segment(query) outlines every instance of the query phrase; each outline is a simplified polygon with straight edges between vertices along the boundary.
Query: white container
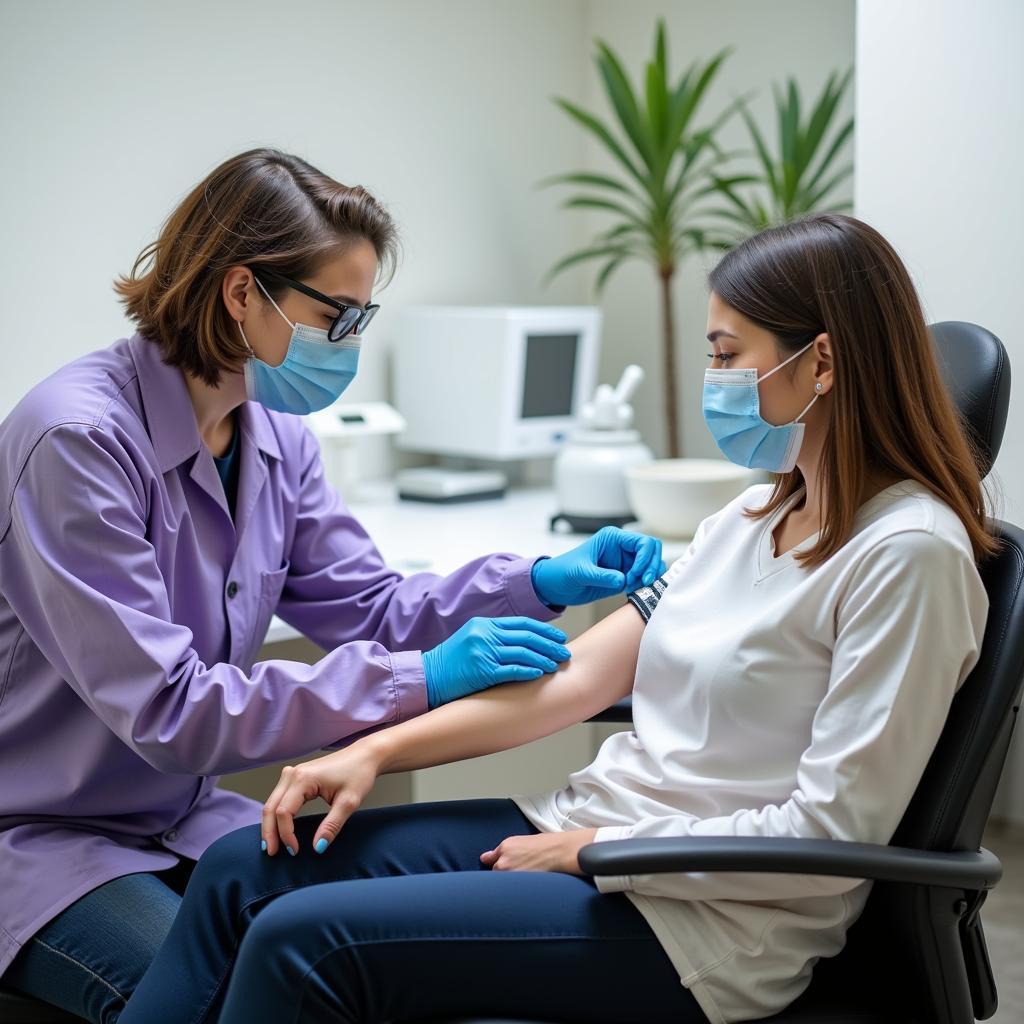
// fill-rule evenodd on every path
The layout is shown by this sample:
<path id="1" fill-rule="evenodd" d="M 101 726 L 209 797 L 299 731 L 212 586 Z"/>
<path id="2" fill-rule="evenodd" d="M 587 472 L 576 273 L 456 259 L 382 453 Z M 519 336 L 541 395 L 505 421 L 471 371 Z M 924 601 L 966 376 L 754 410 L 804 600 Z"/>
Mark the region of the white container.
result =
<path id="1" fill-rule="evenodd" d="M 632 467 L 651 462 L 654 456 L 635 430 L 580 430 L 573 431 L 555 462 L 553 475 L 560 512 L 573 517 L 628 521 L 632 513 L 624 474 Z"/>
<path id="2" fill-rule="evenodd" d="M 687 458 L 654 460 L 645 464 L 628 467 L 625 472 L 630 503 L 643 531 L 665 538 L 691 538 L 702 520 L 720 509 L 750 486 L 765 481 L 765 474 L 739 466 L 724 460 Z"/>

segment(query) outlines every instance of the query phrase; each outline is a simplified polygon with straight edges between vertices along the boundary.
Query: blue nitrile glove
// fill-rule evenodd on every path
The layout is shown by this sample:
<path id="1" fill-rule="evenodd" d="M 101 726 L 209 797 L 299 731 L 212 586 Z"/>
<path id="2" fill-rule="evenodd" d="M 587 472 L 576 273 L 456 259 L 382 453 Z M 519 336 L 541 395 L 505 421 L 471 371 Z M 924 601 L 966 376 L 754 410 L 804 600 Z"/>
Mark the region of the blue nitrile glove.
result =
<path id="1" fill-rule="evenodd" d="M 474 617 L 442 643 L 423 654 L 423 660 L 429 707 L 433 708 L 500 683 L 532 680 L 557 669 L 557 663 L 570 658 L 571 652 L 563 645 L 568 636 L 555 626 L 525 617 L 514 616 L 498 618 Z"/>
<path id="2" fill-rule="evenodd" d="M 634 590 L 643 585 L 648 585 L 665 572 L 661 542 L 651 536 L 627 532 L 615 527 L 604 527 L 581 545 L 559 556 L 542 558 L 533 564 L 531 574 L 534 590 L 541 601 L 549 605 L 577 605 Z"/>

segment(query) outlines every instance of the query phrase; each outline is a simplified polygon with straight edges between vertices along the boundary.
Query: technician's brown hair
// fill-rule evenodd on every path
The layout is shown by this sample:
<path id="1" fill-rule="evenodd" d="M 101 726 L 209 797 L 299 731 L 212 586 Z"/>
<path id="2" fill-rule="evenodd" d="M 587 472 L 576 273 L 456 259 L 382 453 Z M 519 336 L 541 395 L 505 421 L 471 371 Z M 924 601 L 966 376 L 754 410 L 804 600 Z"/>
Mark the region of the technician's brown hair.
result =
<path id="1" fill-rule="evenodd" d="M 342 185 L 299 157 L 270 148 L 257 148 L 238 154 L 219 165 L 186 196 L 164 223 L 157 238 L 137 256 L 130 275 L 117 278 L 113 287 L 140 332 L 162 347 L 164 359 L 216 387 L 223 371 L 237 370 L 249 353 L 221 299 L 223 273 L 234 264 L 269 267 L 298 280 L 316 273 L 323 261 L 340 255 L 359 237 L 371 242 L 389 283 L 397 266 L 398 248 L 397 228 L 381 204 L 363 187 Z M 284 288 L 267 285 L 277 299 Z"/>
<path id="2" fill-rule="evenodd" d="M 833 354 L 834 378 L 830 395 L 832 408 L 819 469 L 828 507 L 819 510 L 822 526 L 818 542 L 795 557 L 807 569 L 823 563 L 849 539 L 865 477 L 871 469 L 918 481 L 947 503 L 963 521 L 977 562 L 996 551 L 1000 545 L 987 526 L 977 451 L 944 385 L 917 293 L 901 258 L 877 231 L 857 218 L 825 212 L 807 216 L 759 232 L 730 250 L 708 276 L 709 287 L 727 304 L 776 336 L 781 357 L 799 350 L 811 336 L 827 331 Z M 789 473 L 777 475 L 766 505 L 745 512 L 754 519 L 767 517 L 804 484 L 797 466 Z"/>

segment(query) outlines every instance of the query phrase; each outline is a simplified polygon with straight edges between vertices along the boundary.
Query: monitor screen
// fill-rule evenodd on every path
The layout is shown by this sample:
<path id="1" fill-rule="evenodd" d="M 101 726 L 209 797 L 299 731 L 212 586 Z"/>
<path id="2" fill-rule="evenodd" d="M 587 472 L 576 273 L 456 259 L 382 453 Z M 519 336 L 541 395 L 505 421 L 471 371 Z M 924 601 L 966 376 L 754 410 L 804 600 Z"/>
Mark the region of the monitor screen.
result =
<path id="1" fill-rule="evenodd" d="M 580 333 L 528 334 L 526 340 L 526 354 L 521 417 L 526 418 L 571 415 L 577 351 L 580 339 Z"/>

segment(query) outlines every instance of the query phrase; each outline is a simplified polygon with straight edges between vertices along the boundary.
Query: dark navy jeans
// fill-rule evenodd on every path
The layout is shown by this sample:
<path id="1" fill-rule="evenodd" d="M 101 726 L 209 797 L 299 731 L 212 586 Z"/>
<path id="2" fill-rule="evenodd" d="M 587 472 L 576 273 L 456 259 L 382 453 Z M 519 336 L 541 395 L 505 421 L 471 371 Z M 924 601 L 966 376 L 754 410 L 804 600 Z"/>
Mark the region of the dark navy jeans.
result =
<path id="1" fill-rule="evenodd" d="M 642 917 L 623 893 L 601 894 L 591 879 L 564 873 L 492 871 L 480 864 L 479 855 L 508 837 L 538 832 L 510 799 L 489 799 L 416 804 L 358 810 L 323 856 L 312 852 L 311 839 L 322 815 L 297 819 L 298 856 L 262 854 L 258 825 L 237 830 L 213 844 L 198 862 L 167 938 L 121 1014 L 120 1024 L 156 1024 L 414 1021 L 483 1015 L 552 1022 L 706 1024 L 707 1020 Z"/>
<path id="2" fill-rule="evenodd" d="M 2 985 L 65 1009 L 95 1024 L 113 1024 L 171 928 L 195 861 L 184 858 L 173 868 L 155 873 L 132 873 L 101 885 L 72 903 L 25 944 L 3 975 Z"/>

